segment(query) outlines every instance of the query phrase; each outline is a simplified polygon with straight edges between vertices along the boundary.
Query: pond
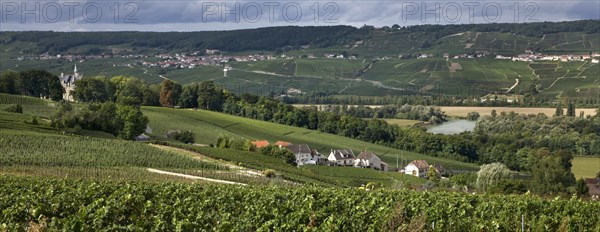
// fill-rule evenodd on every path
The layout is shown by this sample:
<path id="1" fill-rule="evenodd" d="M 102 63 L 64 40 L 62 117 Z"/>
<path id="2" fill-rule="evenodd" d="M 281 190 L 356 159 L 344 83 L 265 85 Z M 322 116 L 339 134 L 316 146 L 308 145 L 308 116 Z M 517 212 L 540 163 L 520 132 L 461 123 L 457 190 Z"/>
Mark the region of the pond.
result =
<path id="1" fill-rule="evenodd" d="M 449 121 L 432 127 L 427 130 L 428 132 L 438 134 L 458 134 L 462 132 L 469 131 L 474 131 L 476 125 L 476 121 L 464 120 L 452 120 L 454 121 Z"/>

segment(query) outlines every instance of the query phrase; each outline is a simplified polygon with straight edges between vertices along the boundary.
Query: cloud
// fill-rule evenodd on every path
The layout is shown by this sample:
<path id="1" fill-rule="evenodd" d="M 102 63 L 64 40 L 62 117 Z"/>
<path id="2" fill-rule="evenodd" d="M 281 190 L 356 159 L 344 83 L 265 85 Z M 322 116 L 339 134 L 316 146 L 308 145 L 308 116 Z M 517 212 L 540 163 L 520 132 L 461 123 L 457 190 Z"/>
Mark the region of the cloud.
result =
<path id="1" fill-rule="evenodd" d="M 25 1 L 21 0 L 13 1 L 8 0 L 0 2 L 0 30 L 105 31 L 133 30 L 148 31 L 187 31 L 224 30 L 291 25 L 346 25 L 361 26 L 365 24 L 377 26 L 431 24 L 557 21 L 588 19 L 600 19 L 600 2 L 584 0 L 570 1 L 457 1 L 427 1 L 351 0 L 327 2 L 323 1 L 285 1 L 281 0 L 265 1 L 240 0 L 236 1 L 200 1 L 178 0 L 173 1 L 135 0 L 130 1 L 56 0 Z"/>

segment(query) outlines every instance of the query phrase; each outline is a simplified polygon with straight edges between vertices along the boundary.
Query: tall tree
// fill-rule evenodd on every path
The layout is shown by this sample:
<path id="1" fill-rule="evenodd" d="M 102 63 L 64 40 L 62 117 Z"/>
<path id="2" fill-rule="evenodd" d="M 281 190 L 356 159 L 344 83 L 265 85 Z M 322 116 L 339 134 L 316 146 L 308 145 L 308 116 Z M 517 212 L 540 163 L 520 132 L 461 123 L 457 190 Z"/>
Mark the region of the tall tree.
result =
<path id="1" fill-rule="evenodd" d="M 198 97 L 200 86 L 199 84 L 194 82 L 190 84 L 183 87 L 183 90 L 181 96 L 179 100 L 179 105 L 184 108 L 198 108 Z"/>
<path id="2" fill-rule="evenodd" d="M 143 133 L 145 130 L 149 121 L 147 117 L 143 115 L 139 107 L 133 106 L 122 105 L 118 105 L 116 110 L 117 115 L 123 122 L 123 127 L 118 136 L 121 138 L 131 140 L 135 139 L 135 137 Z"/>
<path id="3" fill-rule="evenodd" d="M 568 105 L 567 112 L 567 116 L 571 117 L 575 117 L 576 112 L 575 114 L 576 109 L 575 111 L 575 106 L 573 102 L 569 102 Z"/>
<path id="4" fill-rule="evenodd" d="M 63 99 L 63 95 L 65 91 L 62 86 L 58 77 L 54 75 L 47 77 L 49 78 L 48 85 L 48 95 L 51 100 L 55 101 L 59 101 Z"/>
<path id="5" fill-rule="evenodd" d="M 560 116 L 564 115 L 564 111 L 562 107 L 562 104 L 560 103 L 559 102 L 556 108 L 554 116 Z"/>
<path id="6" fill-rule="evenodd" d="M 488 164 L 482 165 L 480 169 L 477 174 L 477 181 L 476 183 L 477 187 L 483 191 L 487 191 L 490 188 L 497 185 L 501 181 L 509 178 L 511 173 L 510 169 L 503 164 L 499 163 L 492 163 Z"/>
<path id="7" fill-rule="evenodd" d="M 18 73 L 10 71 L 8 71 L 3 73 L 0 76 L 0 92 L 3 93 L 14 94 L 18 94 L 19 92 L 19 85 L 18 87 L 20 77 L 19 77 Z"/>
<path id="8" fill-rule="evenodd" d="M 211 81 L 206 81 L 201 83 L 198 94 L 198 106 L 204 109 L 217 111 L 221 110 L 225 99 L 225 95 L 222 89 L 218 87 Z"/>
<path id="9" fill-rule="evenodd" d="M 162 107 L 173 107 L 177 102 L 181 93 L 181 85 L 177 83 L 167 79 L 166 79 L 161 83 L 160 88 L 160 96 L 159 101 Z"/>

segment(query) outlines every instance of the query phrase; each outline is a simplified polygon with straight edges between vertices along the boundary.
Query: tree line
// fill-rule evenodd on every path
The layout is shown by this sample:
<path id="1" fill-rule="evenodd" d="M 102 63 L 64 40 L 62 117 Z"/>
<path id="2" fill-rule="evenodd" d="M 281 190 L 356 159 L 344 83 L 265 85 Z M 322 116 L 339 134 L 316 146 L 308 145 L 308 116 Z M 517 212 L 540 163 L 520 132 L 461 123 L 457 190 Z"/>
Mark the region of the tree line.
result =
<path id="1" fill-rule="evenodd" d="M 421 48 L 428 48 L 445 36 L 467 31 L 509 33 L 540 38 L 545 34 L 564 32 L 575 32 L 596 33 L 600 32 L 600 23 L 596 20 L 581 20 L 577 21 L 555 22 L 515 23 L 460 24 L 452 25 L 419 25 L 402 27 L 398 25 L 376 29 L 370 25 L 359 28 L 348 26 L 290 26 L 224 31 L 186 32 L 58 32 L 46 31 L 24 32 L 4 32 L 4 37 L 0 40 L 0 44 L 7 44 L 17 41 L 35 43 L 34 47 L 25 49 L 23 52 L 37 54 L 47 53 L 52 55 L 64 53 L 82 45 L 96 46 L 83 51 L 86 54 L 112 54 L 112 52 L 102 48 L 110 45 L 129 44 L 134 51 L 144 52 L 149 48 L 180 52 L 201 51 L 208 49 L 217 49 L 225 51 L 280 51 L 298 50 L 309 44 L 313 48 L 317 48 L 346 45 L 352 42 L 371 38 L 376 30 L 407 34 L 420 34 L 422 42 Z"/>
<path id="2" fill-rule="evenodd" d="M 456 135 L 445 135 L 428 133 L 424 127 L 402 127 L 386 123 L 377 117 L 389 116 L 401 114 L 441 112 L 432 108 L 406 106 L 386 108 L 380 111 L 361 109 L 320 111 L 315 107 L 297 108 L 273 98 L 247 94 L 235 95 L 209 81 L 184 85 L 166 79 L 159 85 L 148 85 L 136 78 L 119 76 L 111 78 L 87 78 L 77 81 L 74 96 L 77 101 L 93 103 L 73 115 L 67 105 L 62 103 L 53 123 L 58 127 L 79 127 L 83 129 L 102 130 L 129 139 L 142 132 L 147 122 L 139 110 L 139 105 L 159 105 L 164 107 L 199 108 L 253 119 L 306 128 L 429 155 L 482 164 L 496 162 L 502 163 L 512 170 L 530 172 L 533 178 L 538 178 L 538 184 L 545 181 L 549 184 L 539 187 L 540 191 L 553 192 L 575 184 L 569 168 L 573 155 L 600 155 L 600 116 L 586 117 L 531 115 L 519 115 L 513 112 L 498 114 L 494 112 L 489 116 L 478 118 L 476 130 Z M 543 175 L 538 172 L 550 169 L 557 171 L 552 175 Z M 374 119 L 366 120 L 360 117 L 372 114 L 380 114 L 373 117 Z M 575 111 L 574 107 L 569 106 L 568 112 Z M 226 142 L 228 147 L 235 143 Z"/>
<path id="3" fill-rule="evenodd" d="M 44 70 L 37 70 L 29 70 L 18 72 L 7 71 L 0 76 L 0 93 L 17 94 L 22 95 L 50 99 L 57 101 L 63 98 L 64 90 L 60 82 L 59 77 Z"/>

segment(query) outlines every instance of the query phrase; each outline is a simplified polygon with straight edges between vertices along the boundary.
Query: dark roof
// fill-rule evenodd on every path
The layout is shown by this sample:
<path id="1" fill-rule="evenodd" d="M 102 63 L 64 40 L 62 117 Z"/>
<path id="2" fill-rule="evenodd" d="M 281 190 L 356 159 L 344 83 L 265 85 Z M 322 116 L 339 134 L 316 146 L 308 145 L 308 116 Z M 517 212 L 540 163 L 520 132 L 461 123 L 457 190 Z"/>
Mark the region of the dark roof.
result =
<path id="1" fill-rule="evenodd" d="M 594 196 L 594 195 L 599 196 L 600 194 L 600 189 L 599 182 L 598 178 L 586 178 L 585 181 L 589 190 L 589 195 Z"/>
<path id="2" fill-rule="evenodd" d="M 378 158 L 379 160 L 379 158 L 375 153 L 368 151 L 362 151 L 357 157 L 357 159 L 369 160 L 370 159 L 374 156 Z"/>
<path id="3" fill-rule="evenodd" d="M 336 160 L 345 159 L 354 159 L 355 157 L 353 151 L 350 149 L 342 149 L 338 150 L 333 150 Z"/>
<path id="4" fill-rule="evenodd" d="M 599 184 L 599 179 L 597 178 L 585 178 L 585 183 L 588 184 L 597 184 L 595 185 Z"/>
<path id="5" fill-rule="evenodd" d="M 433 165 L 436 170 L 440 173 L 445 173 L 446 171 L 446 170 L 442 165 L 438 164 L 435 164 Z"/>
<path id="6" fill-rule="evenodd" d="M 429 164 L 424 160 L 415 160 L 408 164 L 413 164 L 420 170 L 425 170 L 429 168 Z"/>
<path id="7" fill-rule="evenodd" d="M 295 145 L 293 144 L 286 147 L 295 154 L 304 153 L 312 154 L 311 150 L 307 144 L 303 144 Z"/>

